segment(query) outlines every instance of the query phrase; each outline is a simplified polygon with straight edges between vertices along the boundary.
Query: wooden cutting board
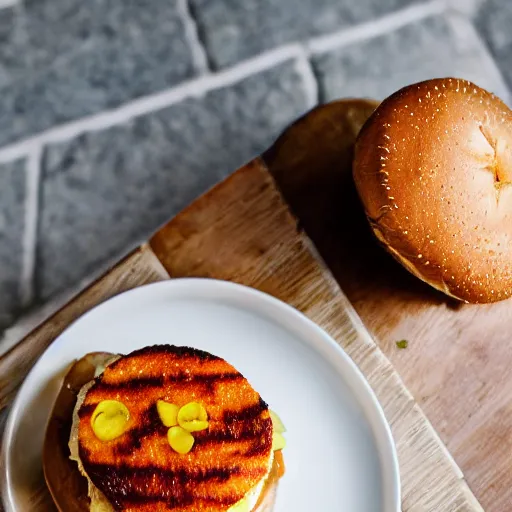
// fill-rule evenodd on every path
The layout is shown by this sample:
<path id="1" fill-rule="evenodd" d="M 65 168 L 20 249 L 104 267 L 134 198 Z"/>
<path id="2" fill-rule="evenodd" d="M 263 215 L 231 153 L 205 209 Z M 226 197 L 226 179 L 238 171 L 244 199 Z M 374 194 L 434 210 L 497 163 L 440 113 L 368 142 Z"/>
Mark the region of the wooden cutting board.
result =
<path id="1" fill-rule="evenodd" d="M 363 102 L 333 104 L 312 112 L 289 129 L 270 151 L 245 166 L 182 212 L 157 233 L 147 244 L 129 256 L 0 359 L 0 409 L 8 405 L 27 372 L 42 352 L 69 323 L 96 304 L 126 289 L 169 277 L 199 276 L 226 279 L 258 288 L 295 306 L 331 334 L 359 366 L 377 394 L 392 428 L 400 460 L 404 512 L 482 511 L 466 484 L 462 474 L 395 370 L 361 322 L 301 227 L 310 232 L 343 285 L 353 283 L 347 289 L 353 298 L 358 283 L 366 283 L 355 303 L 363 315 L 371 313 L 369 325 L 384 340 L 383 347 L 402 370 L 408 364 L 417 364 L 418 371 L 407 369 L 404 373 L 412 389 L 420 389 L 426 373 L 432 377 L 445 374 L 444 360 L 440 356 L 428 368 L 419 355 L 430 345 L 421 343 L 419 330 L 414 331 L 415 321 L 424 322 L 420 307 L 406 315 L 395 314 L 395 323 L 390 326 L 389 312 L 398 307 L 397 299 L 382 293 L 378 302 L 374 300 L 372 279 L 363 280 L 358 276 L 347 277 L 342 268 L 353 260 L 341 256 L 352 251 L 350 233 L 356 232 L 357 204 L 348 204 L 350 153 L 355 131 L 375 105 Z M 408 321 L 411 326 L 409 348 L 400 352 L 393 343 L 399 324 Z M 34 512 L 51 510 L 43 481 L 34 496 Z M 293 216 L 268 170 L 269 168 L 298 216 Z M 370 253 L 390 264 L 371 240 L 367 240 Z M 433 422 L 443 423 L 447 408 L 436 407 Z M 440 388 L 445 400 L 460 389 Z M 467 458 L 475 457 L 476 451 L 470 445 L 464 453 Z M 338 215 L 340 209 L 351 212 L 348 216 Z M 372 307 L 364 309 L 365 301 L 371 301 Z M 431 309 L 437 304 L 427 303 L 424 308 Z M 366 232 L 364 223 L 360 223 L 361 232 Z M 389 330 L 379 331 L 385 323 Z M 441 426 L 441 434 L 446 435 L 445 427 Z M 378 276 L 379 267 L 372 272 Z"/>

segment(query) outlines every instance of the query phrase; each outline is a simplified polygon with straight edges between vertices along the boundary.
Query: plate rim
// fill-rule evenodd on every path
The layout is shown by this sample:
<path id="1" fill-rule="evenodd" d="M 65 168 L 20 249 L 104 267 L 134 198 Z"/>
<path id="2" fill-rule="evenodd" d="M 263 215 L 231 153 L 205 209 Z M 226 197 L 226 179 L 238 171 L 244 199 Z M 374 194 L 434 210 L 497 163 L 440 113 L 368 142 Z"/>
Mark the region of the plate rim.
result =
<path id="1" fill-rule="evenodd" d="M 397 449 L 390 426 L 383 409 L 373 389 L 358 366 L 339 344 L 319 325 L 296 308 L 272 295 L 252 287 L 230 281 L 204 277 L 185 277 L 173 278 L 153 283 L 148 283 L 120 293 L 96 305 L 71 322 L 50 344 L 39 357 L 22 383 L 10 408 L 2 438 L 0 457 L 0 493 L 6 512 L 14 511 L 9 478 L 9 456 L 20 408 L 23 403 L 23 392 L 30 388 L 30 381 L 47 354 L 56 349 L 64 336 L 99 311 L 111 307 L 114 302 L 130 301 L 136 295 L 151 294 L 153 289 L 175 288 L 173 298 L 179 298 L 181 288 L 187 293 L 196 292 L 196 299 L 201 292 L 221 289 L 232 297 L 241 294 L 251 298 L 249 309 L 261 315 L 262 304 L 276 312 L 280 312 L 301 322 L 310 332 L 315 334 L 316 342 L 306 334 L 303 340 L 325 360 L 325 354 L 321 353 L 317 345 L 319 340 L 338 356 L 345 367 L 343 371 L 336 370 L 345 382 L 362 411 L 369 426 L 376 445 L 382 475 L 386 474 L 389 482 L 387 486 L 383 485 L 385 512 L 401 512 L 401 484 Z M 354 329 L 366 329 L 365 324 L 357 325 L 350 319 Z"/>

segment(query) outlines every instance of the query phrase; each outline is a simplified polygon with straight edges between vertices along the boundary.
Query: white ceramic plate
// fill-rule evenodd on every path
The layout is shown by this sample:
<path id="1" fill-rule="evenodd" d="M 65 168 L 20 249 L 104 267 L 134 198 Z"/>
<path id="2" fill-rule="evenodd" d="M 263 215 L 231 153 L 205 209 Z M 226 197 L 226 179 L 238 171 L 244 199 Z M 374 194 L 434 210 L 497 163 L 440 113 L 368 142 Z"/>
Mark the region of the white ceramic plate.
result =
<path id="1" fill-rule="evenodd" d="M 287 427 L 287 446 L 284 452 L 287 471 L 279 486 L 275 512 L 295 511 L 398 512 L 400 508 L 400 490 L 397 458 L 389 427 L 371 389 L 353 362 L 324 331 L 290 306 L 255 290 L 226 282 L 202 279 L 178 279 L 141 287 L 118 296 L 90 311 L 68 328 L 46 351 L 29 374 L 17 396 L 6 425 L 1 464 L 5 469 L 2 479 L 2 495 L 6 511 L 26 512 L 30 510 L 29 501 L 42 480 L 41 455 L 45 427 L 64 372 L 71 361 L 91 351 L 126 353 L 146 345 L 168 343 L 195 347 L 223 357 L 244 374 L 273 410 L 278 412 Z"/>

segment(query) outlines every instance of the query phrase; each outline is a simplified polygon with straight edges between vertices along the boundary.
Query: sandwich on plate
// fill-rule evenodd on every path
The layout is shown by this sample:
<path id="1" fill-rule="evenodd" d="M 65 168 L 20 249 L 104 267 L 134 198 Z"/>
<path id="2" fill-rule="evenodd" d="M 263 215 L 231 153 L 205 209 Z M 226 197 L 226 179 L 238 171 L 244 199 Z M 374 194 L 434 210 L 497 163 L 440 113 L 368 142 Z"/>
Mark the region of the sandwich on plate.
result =
<path id="1" fill-rule="evenodd" d="M 197 349 L 167 345 L 158 345 L 137 350 L 127 355 L 91 354 L 76 363 L 67 374 L 47 429 L 43 457 L 45 477 L 54 501 L 61 511 L 122 512 L 160 512 L 270 512 L 273 508 L 278 479 L 284 474 L 282 450 L 285 444 L 283 424 L 244 377 L 231 365 L 221 358 Z"/>

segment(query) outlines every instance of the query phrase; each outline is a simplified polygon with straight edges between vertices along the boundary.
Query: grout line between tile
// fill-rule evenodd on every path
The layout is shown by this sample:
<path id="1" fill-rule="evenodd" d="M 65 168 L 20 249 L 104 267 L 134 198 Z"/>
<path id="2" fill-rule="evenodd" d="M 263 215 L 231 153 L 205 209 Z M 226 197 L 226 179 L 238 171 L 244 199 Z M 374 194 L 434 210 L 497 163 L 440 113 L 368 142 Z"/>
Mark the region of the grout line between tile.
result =
<path id="1" fill-rule="evenodd" d="M 473 17 L 477 15 L 479 10 L 484 6 L 486 0 L 445 0 L 447 3 L 448 10 L 454 12 L 464 15 L 468 17 Z"/>
<path id="2" fill-rule="evenodd" d="M 415 22 L 434 15 L 443 13 L 446 9 L 447 5 L 445 0 L 430 0 L 432 1 L 411 6 L 369 22 L 358 25 L 330 34 L 313 38 L 305 43 L 308 52 L 312 54 L 321 53 L 342 47 L 353 43 L 383 35 Z"/>
<path id="3" fill-rule="evenodd" d="M 319 103 L 319 85 L 313 69 L 311 61 L 305 48 L 301 47 L 300 51 L 295 61 L 295 67 L 297 71 L 302 77 L 307 99 L 308 109 L 310 109 Z"/>
<path id="4" fill-rule="evenodd" d="M 29 151 L 26 164 L 26 186 L 24 230 L 23 240 L 22 271 L 20 286 L 20 291 L 22 306 L 26 308 L 32 303 L 34 296 L 34 277 L 36 253 L 38 223 L 39 197 L 41 169 L 42 145 L 35 143 Z"/>
<path id="5" fill-rule="evenodd" d="M 177 0 L 176 6 L 184 24 L 185 36 L 189 45 L 196 70 L 202 75 L 211 73 L 208 60 L 206 49 L 199 36 L 198 27 L 190 8 L 189 0 Z"/>
<path id="6" fill-rule="evenodd" d="M 58 126 L 24 140 L 7 145 L 0 149 L 0 164 L 9 161 L 25 156 L 34 145 L 43 145 L 66 141 L 86 132 L 106 129 L 129 121 L 139 116 L 168 107 L 187 98 L 200 97 L 213 90 L 226 87 L 234 84 L 257 73 L 271 69 L 284 62 L 302 57 L 305 53 L 298 43 L 282 46 L 254 57 L 227 69 L 214 74 L 205 75 L 182 83 L 170 89 L 134 100 L 115 109 L 105 111 Z"/>
<path id="7" fill-rule="evenodd" d="M 12 7 L 19 4 L 19 1 L 17 0 L 0 0 L 0 9 L 11 7 Z"/>

